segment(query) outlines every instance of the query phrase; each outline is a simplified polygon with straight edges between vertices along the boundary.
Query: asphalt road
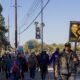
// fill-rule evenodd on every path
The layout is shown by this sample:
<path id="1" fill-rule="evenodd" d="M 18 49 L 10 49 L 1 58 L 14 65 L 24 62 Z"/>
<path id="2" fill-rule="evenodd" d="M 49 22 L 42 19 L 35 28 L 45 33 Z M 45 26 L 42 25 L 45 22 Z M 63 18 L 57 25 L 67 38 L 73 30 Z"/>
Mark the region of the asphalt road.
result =
<path id="1" fill-rule="evenodd" d="M 55 80 L 53 78 L 53 74 L 52 70 L 49 70 L 49 73 L 47 75 L 46 80 Z M 0 74 L 0 80 L 6 80 L 5 75 L 5 73 L 3 72 L 1 73 Z M 40 72 L 36 72 L 36 79 L 34 80 L 41 80 L 40 76 Z M 29 77 L 29 73 L 24 74 L 28 76 L 25 77 L 25 80 L 30 80 Z M 80 75 L 77 75 L 76 78 L 76 80 L 80 80 Z"/>

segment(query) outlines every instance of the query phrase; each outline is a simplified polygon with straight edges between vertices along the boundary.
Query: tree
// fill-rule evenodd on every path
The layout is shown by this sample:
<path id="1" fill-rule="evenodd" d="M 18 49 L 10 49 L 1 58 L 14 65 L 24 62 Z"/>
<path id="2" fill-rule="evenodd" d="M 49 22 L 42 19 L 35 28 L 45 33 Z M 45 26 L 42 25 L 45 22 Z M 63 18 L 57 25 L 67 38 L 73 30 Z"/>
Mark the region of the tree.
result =
<path id="1" fill-rule="evenodd" d="M 30 40 L 26 42 L 24 46 L 25 51 L 28 51 L 32 50 L 36 52 L 39 52 L 41 48 L 41 45 L 37 42 L 39 41 L 34 40 Z M 30 42 L 32 44 L 33 48 L 31 49 L 29 48 Z"/>
<path id="2" fill-rule="evenodd" d="M 8 29 L 6 29 L 4 18 L 2 14 L 3 9 L 0 3 L 0 46 L 3 47 L 1 46 L 7 47 L 5 46 L 9 45 L 9 43 L 6 36 L 5 35 L 7 31 L 8 33 Z"/>
<path id="3" fill-rule="evenodd" d="M 27 52 L 29 52 L 29 50 L 27 42 L 26 42 L 23 47 L 24 47 L 24 51 Z"/>
<path id="4" fill-rule="evenodd" d="M 58 44 L 57 46 L 60 50 L 61 52 L 64 48 L 64 44 Z"/>
<path id="5" fill-rule="evenodd" d="M 48 51 L 48 54 L 53 54 L 51 53 L 55 50 L 54 49 L 53 45 L 45 45 L 44 48 L 44 50 Z"/>
<path id="6" fill-rule="evenodd" d="M 25 51 L 30 51 L 29 45 L 30 43 L 34 46 L 32 47 L 34 48 L 30 49 L 38 53 L 41 52 L 41 45 L 38 41 L 34 40 L 30 40 L 26 42 L 24 46 Z M 61 52 L 64 48 L 64 45 L 62 44 L 58 44 L 54 43 L 50 45 L 45 43 L 44 44 L 43 50 L 46 50 L 48 53 L 49 54 L 51 55 L 56 49 L 57 48 L 59 48 Z"/>
<path id="7" fill-rule="evenodd" d="M 57 48 L 57 44 L 55 43 L 52 44 L 52 45 L 54 49 Z"/>

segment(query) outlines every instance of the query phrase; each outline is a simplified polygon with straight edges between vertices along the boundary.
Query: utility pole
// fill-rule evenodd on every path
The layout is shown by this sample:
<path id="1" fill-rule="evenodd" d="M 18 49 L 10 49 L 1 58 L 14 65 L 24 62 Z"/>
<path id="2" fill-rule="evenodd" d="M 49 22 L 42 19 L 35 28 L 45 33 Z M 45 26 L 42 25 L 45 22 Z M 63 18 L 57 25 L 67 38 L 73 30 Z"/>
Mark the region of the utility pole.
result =
<path id="1" fill-rule="evenodd" d="M 43 0 L 41 0 L 41 51 L 43 51 L 43 45 L 44 47 L 43 43 L 44 45 L 43 40 L 43 29 L 44 25 L 43 20 Z"/>
<path id="2" fill-rule="evenodd" d="M 17 0 L 15 0 L 15 48 L 17 48 L 18 44 L 18 43 L 17 40 L 18 42 L 17 37 Z"/>
<path id="3" fill-rule="evenodd" d="M 10 41 L 9 37 L 10 39 L 10 33 L 9 26 L 10 28 L 9 21 L 9 15 L 8 18 L 8 41 Z"/>
<path id="4" fill-rule="evenodd" d="M 20 44 L 20 33 L 19 35 L 19 46 Z M 19 28 L 19 33 L 20 31 L 20 26 Z"/>

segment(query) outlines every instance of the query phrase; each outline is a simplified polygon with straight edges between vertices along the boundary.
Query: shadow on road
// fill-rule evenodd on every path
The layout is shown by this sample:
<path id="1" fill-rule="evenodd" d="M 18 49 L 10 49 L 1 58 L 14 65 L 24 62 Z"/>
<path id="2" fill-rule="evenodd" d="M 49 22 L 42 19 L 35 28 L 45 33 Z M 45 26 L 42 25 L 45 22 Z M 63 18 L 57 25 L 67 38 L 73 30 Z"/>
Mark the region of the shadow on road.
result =
<path id="1" fill-rule="evenodd" d="M 54 72 L 50 71 L 47 73 L 46 80 L 54 80 L 53 73 Z M 0 80 L 6 80 L 5 75 L 4 71 L 3 73 L 2 71 L 0 74 Z M 34 80 L 41 80 L 40 73 L 39 71 L 36 71 L 36 79 Z M 25 80 L 29 80 L 29 73 L 26 73 L 25 76 Z M 76 80 L 80 80 L 80 74 L 79 74 L 76 76 Z"/>

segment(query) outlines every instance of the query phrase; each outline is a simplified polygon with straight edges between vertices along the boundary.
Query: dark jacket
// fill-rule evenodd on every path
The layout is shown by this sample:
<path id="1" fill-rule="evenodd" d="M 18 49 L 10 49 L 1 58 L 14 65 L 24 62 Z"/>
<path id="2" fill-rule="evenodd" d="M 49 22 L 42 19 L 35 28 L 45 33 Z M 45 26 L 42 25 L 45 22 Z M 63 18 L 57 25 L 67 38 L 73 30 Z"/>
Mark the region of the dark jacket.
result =
<path id="1" fill-rule="evenodd" d="M 40 68 L 45 67 L 47 67 L 49 63 L 49 57 L 47 53 L 43 52 L 40 54 L 39 60 L 39 64 Z"/>
<path id="2" fill-rule="evenodd" d="M 28 61 L 29 67 L 30 68 L 36 68 L 37 64 L 37 59 L 35 53 L 33 56 L 32 53 L 29 57 Z"/>
<path id="3" fill-rule="evenodd" d="M 48 54 L 47 54 L 44 52 L 42 52 L 39 57 L 39 61 L 40 71 L 45 73 L 49 71 L 48 70 L 49 58 Z"/>
<path id="4" fill-rule="evenodd" d="M 50 65 L 53 61 L 53 65 L 56 65 L 54 64 L 59 63 L 60 54 L 59 51 L 55 51 L 52 55 L 50 61 Z"/>

